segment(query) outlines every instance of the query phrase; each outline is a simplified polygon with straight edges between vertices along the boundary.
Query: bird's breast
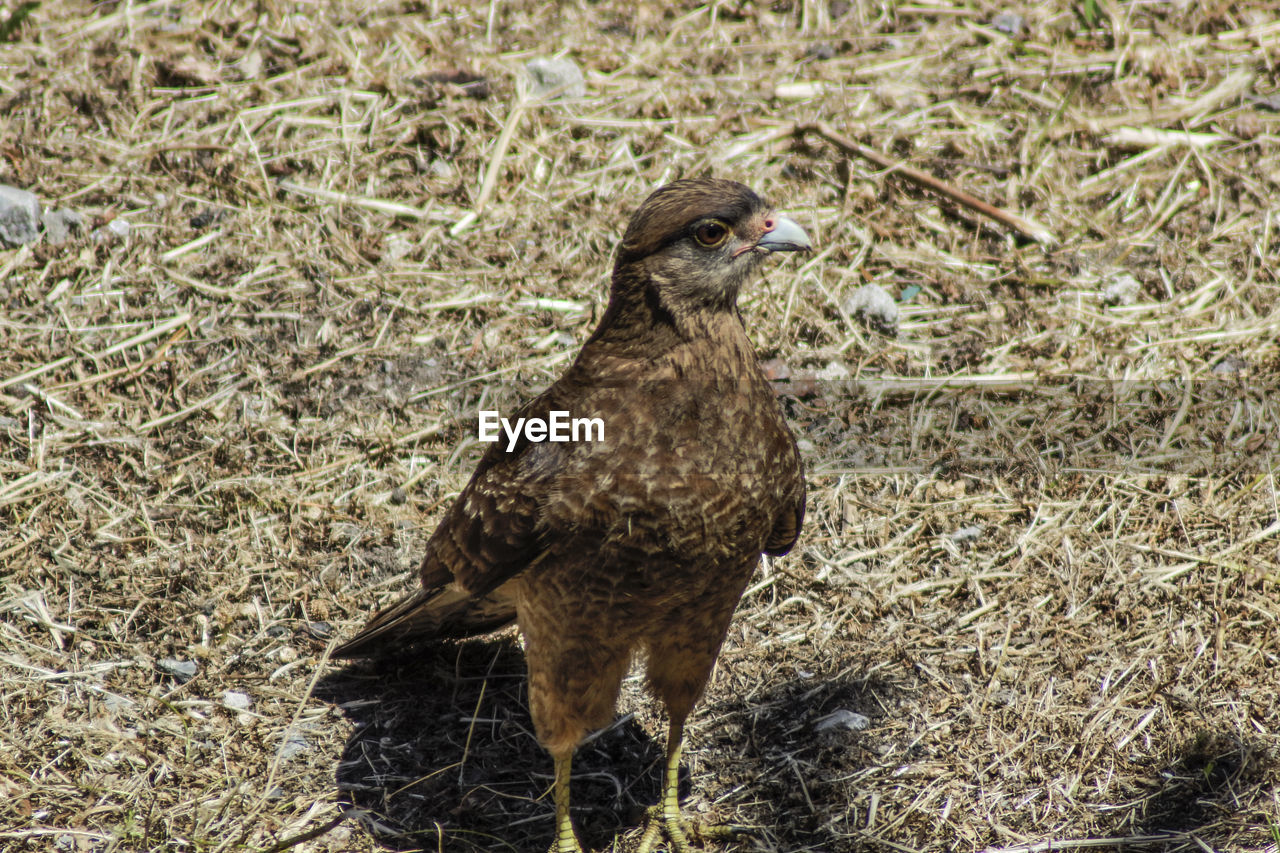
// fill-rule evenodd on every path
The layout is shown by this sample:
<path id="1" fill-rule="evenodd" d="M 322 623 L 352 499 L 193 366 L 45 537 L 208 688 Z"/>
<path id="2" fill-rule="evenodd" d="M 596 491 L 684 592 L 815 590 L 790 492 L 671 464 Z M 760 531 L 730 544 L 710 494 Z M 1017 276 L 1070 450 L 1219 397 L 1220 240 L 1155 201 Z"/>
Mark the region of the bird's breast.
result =
<path id="1" fill-rule="evenodd" d="M 777 468 L 792 458 L 784 452 L 794 444 L 768 386 L 750 379 L 699 376 L 642 382 L 630 387 L 602 388 L 581 399 L 591 406 L 581 415 L 604 420 L 603 440 L 574 448 L 564 461 L 543 513 L 554 539 L 565 533 L 592 540 L 620 559 L 719 559 L 759 551 L 783 497 Z"/>

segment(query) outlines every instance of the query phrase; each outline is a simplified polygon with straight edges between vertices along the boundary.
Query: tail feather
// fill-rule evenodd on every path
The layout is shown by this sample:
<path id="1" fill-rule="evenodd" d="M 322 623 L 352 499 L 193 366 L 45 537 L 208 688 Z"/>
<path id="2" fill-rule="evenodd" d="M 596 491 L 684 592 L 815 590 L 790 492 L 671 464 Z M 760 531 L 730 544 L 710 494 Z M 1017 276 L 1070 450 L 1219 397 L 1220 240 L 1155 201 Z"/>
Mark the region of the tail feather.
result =
<path id="1" fill-rule="evenodd" d="M 334 650 L 331 656 L 335 658 L 350 658 L 378 656 L 418 642 L 436 639 L 462 639 L 492 632 L 513 622 L 516 616 L 513 593 L 502 586 L 488 595 L 479 598 L 454 586 L 433 589 L 421 589 L 375 614 L 358 634 Z"/>

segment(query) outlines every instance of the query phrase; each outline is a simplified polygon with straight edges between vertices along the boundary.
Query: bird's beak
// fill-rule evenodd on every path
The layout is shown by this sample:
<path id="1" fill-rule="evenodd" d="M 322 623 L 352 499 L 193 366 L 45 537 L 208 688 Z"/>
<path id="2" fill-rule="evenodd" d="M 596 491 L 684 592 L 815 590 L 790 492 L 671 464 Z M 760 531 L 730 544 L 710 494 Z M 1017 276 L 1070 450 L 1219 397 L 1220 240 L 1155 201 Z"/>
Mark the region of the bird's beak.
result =
<path id="1" fill-rule="evenodd" d="M 756 244 L 754 248 L 765 253 L 808 250 L 812 248 L 812 242 L 804 230 L 792 220 L 785 217 L 771 216 L 772 227 L 763 234 Z"/>

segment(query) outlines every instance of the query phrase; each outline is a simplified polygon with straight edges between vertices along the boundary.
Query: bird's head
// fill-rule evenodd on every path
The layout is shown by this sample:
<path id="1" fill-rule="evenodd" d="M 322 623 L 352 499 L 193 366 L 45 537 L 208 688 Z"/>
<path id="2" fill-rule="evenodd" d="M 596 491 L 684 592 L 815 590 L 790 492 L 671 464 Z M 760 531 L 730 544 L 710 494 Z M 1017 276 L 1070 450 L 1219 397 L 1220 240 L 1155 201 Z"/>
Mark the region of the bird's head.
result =
<path id="1" fill-rule="evenodd" d="M 613 299 L 642 297 L 647 301 L 656 300 L 666 310 L 675 314 L 703 309 L 726 310 L 734 307 L 738 292 L 763 257 L 774 252 L 809 250 L 812 244 L 803 229 L 792 220 L 779 216 L 747 186 L 728 180 L 692 179 L 671 182 L 650 195 L 631 219 L 620 248 L 613 279 Z"/>

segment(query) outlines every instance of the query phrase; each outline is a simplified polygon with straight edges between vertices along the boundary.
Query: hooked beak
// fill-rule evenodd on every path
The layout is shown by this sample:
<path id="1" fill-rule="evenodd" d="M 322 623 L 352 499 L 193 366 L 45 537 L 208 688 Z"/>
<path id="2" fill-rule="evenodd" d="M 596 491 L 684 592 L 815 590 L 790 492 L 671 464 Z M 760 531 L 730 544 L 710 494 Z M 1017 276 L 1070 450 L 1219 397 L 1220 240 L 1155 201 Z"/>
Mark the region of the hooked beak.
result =
<path id="1" fill-rule="evenodd" d="M 773 224 L 760 238 L 753 248 L 765 253 L 808 250 L 812 248 L 812 243 L 805 231 L 797 224 L 789 218 L 778 216 L 771 216 L 769 221 Z"/>

